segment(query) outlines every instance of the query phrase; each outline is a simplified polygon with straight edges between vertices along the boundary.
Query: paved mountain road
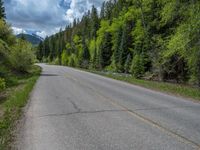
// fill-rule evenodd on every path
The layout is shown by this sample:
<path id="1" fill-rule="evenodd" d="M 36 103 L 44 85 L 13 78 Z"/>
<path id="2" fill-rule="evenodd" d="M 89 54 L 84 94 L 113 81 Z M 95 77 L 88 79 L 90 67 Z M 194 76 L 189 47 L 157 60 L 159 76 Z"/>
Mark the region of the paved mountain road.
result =
<path id="1" fill-rule="evenodd" d="M 185 150 L 200 149 L 200 104 L 158 92 L 153 91 L 126 83 L 107 78 L 97 75 L 65 67 L 39 64 L 44 69 L 32 93 L 25 115 L 23 127 L 21 128 L 17 144 L 17 149 L 24 150 Z"/>

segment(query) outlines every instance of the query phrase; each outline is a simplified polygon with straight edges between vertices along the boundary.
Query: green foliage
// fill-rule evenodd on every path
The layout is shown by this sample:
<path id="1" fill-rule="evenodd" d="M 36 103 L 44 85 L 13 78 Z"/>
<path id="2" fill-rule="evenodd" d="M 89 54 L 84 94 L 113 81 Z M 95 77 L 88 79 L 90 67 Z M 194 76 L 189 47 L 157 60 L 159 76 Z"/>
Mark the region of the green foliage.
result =
<path id="1" fill-rule="evenodd" d="M 154 80 L 161 80 L 194 84 L 200 86 L 200 82 L 199 51 L 200 47 L 199 43 L 200 27 L 200 2 L 197 0 L 188 1 L 172 0 L 117 0 L 118 1 L 108 0 L 102 4 L 100 15 L 98 15 L 97 10 L 94 6 L 88 12 L 84 14 L 81 20 L 75 19 L 72 25 L 68 25 L 65 30 L 47 38 L 51 46 L 47 47 L 45 45 L 45 40 L 39 48 L 38 58 L 49 58 L 50 55 L 53 58 L 59 58 L 64 65 L 69 65 L 69 58 L 73 55 L 71 62 L 75 59 L 76 67 L 99 69 L 107 69 L 118 72 L 125 73 L 131 73 L 138 78 L 144 77 L 150 74 L 152 75 Z M 62 47 L 63 43 L 68 46 L 69 48 Z M 66 49 L 67 57 L 65 52 L 63 53 Z"/>
<path id="2" fill-rule="evenodd" d="M 125 62 L 124 69 L 125 73 L 129 73 L 129 72 L 131 65 L 131 57 L 130 53 L 127 57 L 127 58 Z"/>
<path id="3" fill-rule="evenodd" d="M 69 61 L 69 57 L 65 49 L 62 53 L 61 60 L 62 58 L 62 65 L 63 65 L 67 66 Z"/>
<path id="4" fill-rule="evenodd" d="M 3 5 L 3 1 L 1 0 L 0 1 L 0 19 L 5 19 L 6 18 L 5 9 Z"/>
<path id="5" fill-rule="evenodd" d="M 109 21 L 105 20 L 102 20 L 100 26 L 100 27 L 97 33 L 98 34 L 97 41 L 97 45 L 99 46 L 102 42 L 105 36 L 105 33 L 109 32 L 108 28 L 109 30 Z"/>
<path id="6" fill-rule="evenodd" d="M 0 90 L 1 92 L 4 88 L 5 89 L 6 86 L 5 81 L 3 78 L 0 78 Z"/>
<path id="7" fill-rule="evenodd" d="M 8 64 L 8 60 L 9 62 L 8 57 L 9 51 L 10 51 L 8 46 L 7 43 L 6 43 L 0 39 L 0 65 L 4 65 Z"/>
<path id="8" fill-rule="evenodd" d="M 33 63 L 35 58 L 34 55 L 33 51 L 32 46 L 31 44 L 26 42 L 27 41 L 19 40 L 18 40 L 16 44 L 12 47 L 12 51 L 11 51 L 9 56 L 10 62 L 11 65 L 14 70 L 18 71 L 24 73 L 22 72 L 27 72 L 27 71 Z"/>
<path id="9" fill-rule="evenodd" d="M 100 59 L 100 66 L 104 68 L 105 67 L 110 65 L 111 64 L 112 50 L 111 52 L 112 47 L 111 38 L 111 34 L 109 33 L 105 33 L 104 37 L 101 44 L 100 45 L 99 51 L 100 53 L 100 57 L 99 55 Z"/>
<path id="10" fill-rule="evenodd" d="M 143 56 L 139 55 L 135 55 L 132 62 L 131 71 L 135 78 L 140 78 L 144 75 L 145 71 L 145 61 Z"/>
<path id="11" fill-rule="evenodd" d="M 80 55 L 80 66 L 83 68 L 88 68 L 89 67 L 90 55 L 88 47 L 86 44 L 84 37 L 83 36 L 82 43 L 82 51 Z"/>
<path id="12" fill-rule="evenodd" d="M 77 66 L 76 57 L 74 54 L 72 54 L 69 59 L 68 65 L 71 67 L 76 67 Z M 82 63 L 82 65 L 83 65 L 83 64 Z"/>
<path id="13" fill-rule="evenodd" d="M 96 38 L 98 29 L 99 29 L 99 21 L 97 7 L 96 9 L 93 5 L 91 12 L 91 22 L 92 26 L 91 31 L 91 36 L 95 38 Z"/>
<path id="14" fill-rule="evenodd" d="M 137 20 L 136 25 L 132 32 L 133 39 L 133 43 L 135 51 L 142 51 L 143 49 L 143 42 L 145 39 L 145 31 L 142 25 L 142 24 L 141 20 Z"/>
<path id="15" fill-rule="evenodd" d="M 15 43 L 15 38 L 13 34 L 12 35 L 12 31 L 10 27 L 11 26 L 8 26 L 1 18 L 0 20 L 0 39 L 7 43 L 9 45 L 11 45 Z"/>

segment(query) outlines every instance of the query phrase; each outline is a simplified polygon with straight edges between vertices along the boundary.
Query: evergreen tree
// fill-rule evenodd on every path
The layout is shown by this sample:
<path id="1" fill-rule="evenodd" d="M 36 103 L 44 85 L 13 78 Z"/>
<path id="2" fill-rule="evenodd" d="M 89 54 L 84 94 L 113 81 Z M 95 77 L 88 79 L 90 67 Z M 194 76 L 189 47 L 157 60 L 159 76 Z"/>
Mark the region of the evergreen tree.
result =
<path id="1" fill-rule="evenodd" d="M 116 71 L 120 71 L 120 65 L 121 67 L 120 62 L 120 58 L 121 54 L 120 49 L 122 34 L 122 29 L 120 28 L 117 32 L 117 37 L 113 44 L 114 51 L 113 56 L 114 61 L 113 59 L 116 69 Z"/>
<path id="2" fill-rule="evenodd" d="M 131 65 L 131 57 L 130 53 L 127 57 L 126 62 L 125 60 L 124 71 L 125 73 L 129 73 L 129 72 Z"/>
<path id="3" fill-rule="evenodd" d="M 90 55 L 89 50 L 86 44 L 84 36 L 83 35 L 82 43 L 82 47 L 81 62 L 81 67 L 86 68 L 90 67 L 89 66 Z"/>
<path id="4" fill-rule="evenodd" d="M 48 36 L 47 36 L 44 41 L 43 46 L 43 55 L 45 58 L 49 58 L 48 57 L 50 53 L 49 44 L 49 40 Z"/>
<path id="5" fill-rule="evenodd" d="M 43 52 L 43 45 L 42 40 L 39 44 L 37 50 L 38 48 L 37 54 L 36 52 L 37 58 L 40 62 L 41 60 L 42 62 Z"/>
<path id="6" fill-rule="evenodd" d="M 129 51 L 130 45 L 129 40 L 130 40 L 129 36 L 130 37 L 127 29 L 127 25 L 126 28 L 125 26 L 123 32 L 120 45 L 119 49 L 120 53 L 120 59 L 119 64 L 121 72 L 122 71 L 124 71 L 124 64 L 128 55 L 130 54 L 130 49 Z"/>
<path id="7" fill-rule="evenodd" d="M 1 0 L 0 0 L 0 19 L 4 19 L 2 20 L 6 19 L 5 9 L 3 5 L 4 5 L 3 1 Z"/>
<path id="8" fill-rule="evenodd" d="M 111 64 L 112 48 L 112 41 L 111 43 L 112 38 L 111 34 L 107 32 L 106 34 L 105 32 L 104 38 L 100 46 L 100 56 L 101 54 L 100 59 L 101 57 L 100 61 L 100 64 L 102 68 L 103 68 Z"/>
<path id="9" fill-rule="evenodd" d="M 97 9 L 93 6 L 92 5 L 91 18 L 92 23 L 91 27 L 92 25 L 91 30 L 91 36 L 96 39 L 98 28 L 99 30 L 99 24 L 98 13 Z"/>
<path id="10" fill-rule="evenodd" d="M 93 53 L 92 63 L 92 67 L 96 69 L 98 68 L 98 58 L 96 46 L 95 44 L 94 55 Z"/>
<path id="11" fill-rule="evenodd" d="M 105 16 L 105 1 L 104 1 L 101 8 L 100 17 L 102 20 Z"/>

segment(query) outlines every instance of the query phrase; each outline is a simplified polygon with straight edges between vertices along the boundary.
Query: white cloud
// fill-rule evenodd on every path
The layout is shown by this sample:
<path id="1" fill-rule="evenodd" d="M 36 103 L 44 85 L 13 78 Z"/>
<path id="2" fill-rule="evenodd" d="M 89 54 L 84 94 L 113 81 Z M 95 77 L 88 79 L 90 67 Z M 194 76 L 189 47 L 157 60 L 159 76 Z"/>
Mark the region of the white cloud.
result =
<path id="1" fill-rule="evenodd" d="M 45 38 L 47 35 L 48 34 L 44 31 L 38 32 L 40 31 L 36 32 L 36 35 L 41 36 L 39 37 Z"/>
<path id="2" fill-rule="evenodd" d="M 92 5 L 96 6 L 99 11 L 101 5 L 104 0 L 72 0 L 70 6 L 70 10 L 69 8 L 66 12 L 66 17 L 65 17 L 67 21 L 71 22 L 75 19 L 73 18 L 80 18 L 82 17 L 84 13 L 91 9 Z"/>
<path id="3" fill-rule="evenodd" d="M 25 33 L 27 33 L 24 29 L 15 27 L 12 27 L 12 29 L 15 35 L 17 35 L 21 33 L 27 34 Z"/>

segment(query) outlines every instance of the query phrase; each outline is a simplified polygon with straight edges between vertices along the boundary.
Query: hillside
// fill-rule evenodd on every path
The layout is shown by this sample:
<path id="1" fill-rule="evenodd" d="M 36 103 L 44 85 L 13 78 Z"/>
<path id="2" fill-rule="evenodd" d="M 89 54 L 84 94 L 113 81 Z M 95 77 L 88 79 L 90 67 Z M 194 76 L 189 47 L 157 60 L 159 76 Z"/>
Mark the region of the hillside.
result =
<path id="1" fill-rule="evenodd" d="M 31 34 L 18 34 L 17 37 L 20 38 L 23 36 L 25 37 L 25 39 L 34 45 L 37 45 L 42 41 L 44 40 L 40 37 L 34 34 L 30 35 Z"/>

